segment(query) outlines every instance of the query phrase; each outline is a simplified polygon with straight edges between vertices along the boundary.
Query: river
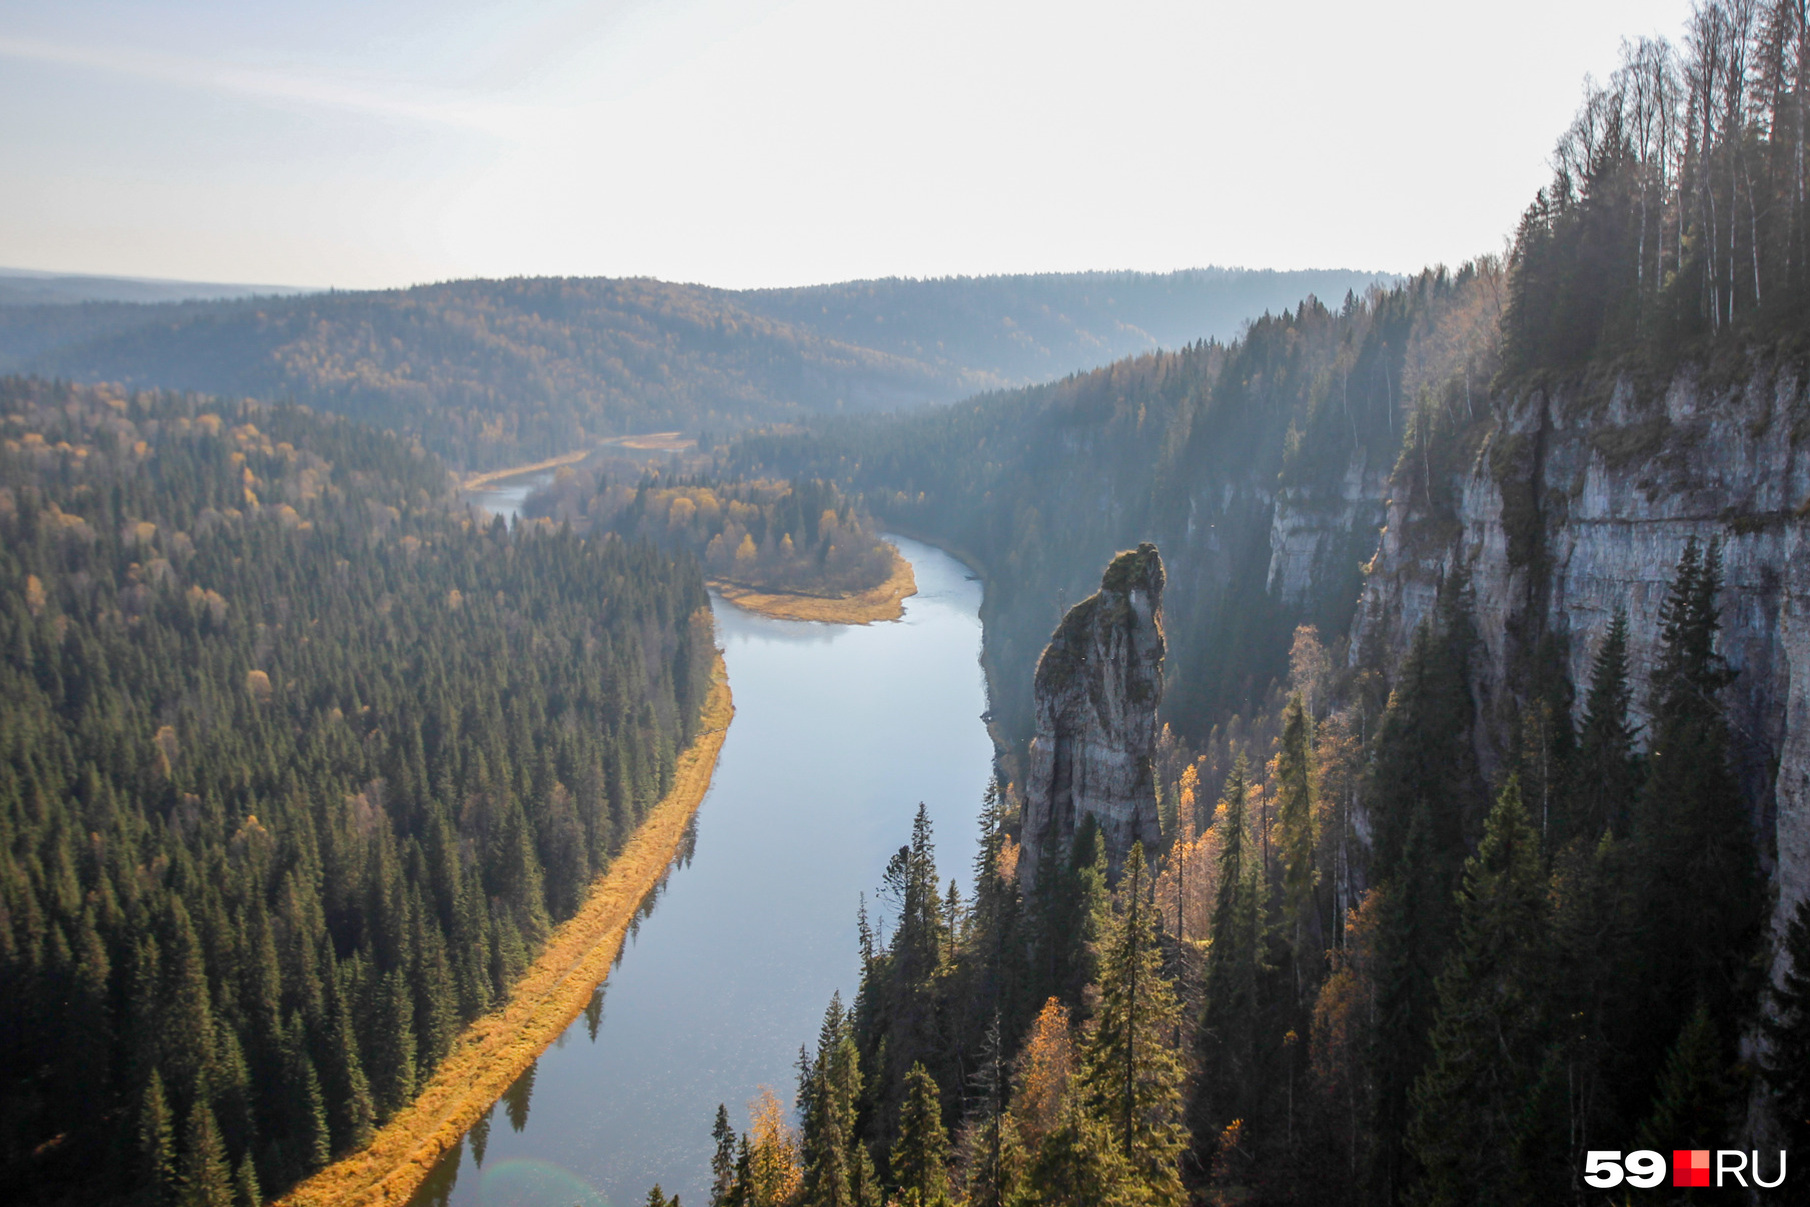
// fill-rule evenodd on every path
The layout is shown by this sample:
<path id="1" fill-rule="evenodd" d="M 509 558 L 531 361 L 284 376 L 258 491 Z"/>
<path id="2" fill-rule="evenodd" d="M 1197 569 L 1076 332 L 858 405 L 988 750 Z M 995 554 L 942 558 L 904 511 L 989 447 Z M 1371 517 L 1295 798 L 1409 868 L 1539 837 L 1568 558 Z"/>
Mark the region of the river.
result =
<path id="1" fill-rule="evenodd" d="M 504 479 L 504 484 L 478 490 L 461 492 L 467 502 L 476 504 L 493 515 L 501 515 L 507 522 L 514 523 L 529 494 L 553 482 L 554 471 L 540 471 Z"/>
<path id="2" fill-rule="evenodd" d="M 791 1106 L 799 1045 L 812 1044 L 833 991 L 851 1002 L 859 971 L 855 910 L 864 891 L 870 906 L 887 857 L 907 840 L 918 801 L 928 804 L 938 840 L 939 868 L 969 892 L 979 813 L 993 752 L 980 715 L 987 709 L 979 654 L 981 586 L 962 564 L 931 546 L 893 537 L 913 565 L 919 589 L 900 622 L 851 627 L 773 620 L 712 600 L 737 710 L 709 792 L 697 816 L 689 860 L 681 856 L 588 1012 L 567 1029 L 482 1123 L 442 1160 L 413 1202 L 424 1207 L 635 1207 L 655 1181 L 689 1207 L 707 1207 L 712 1119 L 720 1101 L 739 1130 L 748 1127 L 746 1104 L 765 1085 Z"/>

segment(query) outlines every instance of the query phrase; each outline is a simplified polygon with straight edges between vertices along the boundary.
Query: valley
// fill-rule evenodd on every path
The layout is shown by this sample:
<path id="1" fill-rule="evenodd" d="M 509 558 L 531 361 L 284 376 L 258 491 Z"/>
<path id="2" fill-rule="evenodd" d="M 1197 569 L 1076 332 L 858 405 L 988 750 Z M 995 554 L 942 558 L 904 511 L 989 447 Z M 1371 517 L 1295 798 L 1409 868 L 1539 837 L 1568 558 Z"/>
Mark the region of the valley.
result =
<path id="1" fill-rule="evenodd" d="M 0 305 L 0 1197 L 25 1207 L 1619 1207 L 1686 1153 L 1742 1154 L 1757 1173 L 1810 1153 L 1810 9 L 1801 0 L 1701 0 L 1674 37 L 1625 41 L 1570 122 L 1501 250 L 1410 272 L 1199 270 L 883 278 L 792 287 L 723 289 L 636 275 L 454 279 L 394 289 L 248 295 L 250 288 L 50 277 Z M 1802 1200 L 1802 1172 L 1742 1188 L 1741 1203 Z M 1736 1202 L 1735 1188 L 1651 1189 L 1654 1203 Z"/>

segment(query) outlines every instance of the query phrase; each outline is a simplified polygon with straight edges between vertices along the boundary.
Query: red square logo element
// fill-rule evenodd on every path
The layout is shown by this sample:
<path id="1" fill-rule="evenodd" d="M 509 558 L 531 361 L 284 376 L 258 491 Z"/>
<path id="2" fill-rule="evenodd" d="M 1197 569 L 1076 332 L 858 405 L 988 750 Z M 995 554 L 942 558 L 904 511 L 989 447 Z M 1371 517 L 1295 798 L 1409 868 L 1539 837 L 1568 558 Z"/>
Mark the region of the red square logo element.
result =
<path id="1" fill-rule="evenodd" d="M 1674 1150 L 1673 1159 L 1673 1187 L 1710 1187 L 1710 1150 Z"/>

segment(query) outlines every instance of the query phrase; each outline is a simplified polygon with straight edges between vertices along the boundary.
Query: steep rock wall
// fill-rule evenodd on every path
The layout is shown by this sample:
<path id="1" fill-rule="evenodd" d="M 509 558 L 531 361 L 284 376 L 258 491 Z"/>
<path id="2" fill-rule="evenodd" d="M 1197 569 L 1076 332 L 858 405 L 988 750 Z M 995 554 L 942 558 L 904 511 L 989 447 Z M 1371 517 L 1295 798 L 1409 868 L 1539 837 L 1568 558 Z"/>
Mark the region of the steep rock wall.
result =
<path id="1" fill-rule="evenodd" d="M 1030 745 L 1024 807 L 1022 877 L 1033 884 L 1040 863 L 1068 846 L 1083 818 L 1094 818 L 1104 838 L 1110 867 L 1115 873 L 1135 841 L 1152 843 L 1160 837 L 1153 767 L 1165 648 L 1162 619 L 1163 564 L 1155 546 L 1147 543 L 1115 557 L 1105 572 L 1099 592 L 1069 610 L 1039 660 L 1034 681 L 1036 733 Z"/>
<path id="2" fill-rule="evenodd" d="M 1378 529 L 1383 524 L 1389 466 L 1371 466 L 1360 448 L 1352 455 L 1344 475 L 1332 489 L 1311 492 L 1297 488 L 1277 490 L 1272 503 L 1268 589 L 1286 608 L 1314 609 L 1319 597 L 1335 584 L 1349 580 L 1354 568 L 1372 552 Z"/>
<path id="3" fill-rule="evenodd" d="M 1377 554 L 1368 571 L 1353 631 L 1353 658 L 1383 658 L 1405 649 L 1415 627 L 1432 611 L 1440 579 L 1460 564 L 1469 569 L 1481 648 L 1474 670 L 1480 759 L 1487 773 L 1500 765 L 1516 667 L 1543 634 L 1557 639 L 1581 703 L 1593 659 L 1616 609 L 1628 613 L 1635 706 L 1644 721 L 1647 681 L 1659 650 L 1661 608 L 1686 541 L 1721 542 L 1723 565 L 1721 652 L 1737 676 L 1726 697 L 1735 733 L 1735 756 L 1778 887 L 1780 917 L 1810 890 L 1810 549 L 1810 402 L 1801 376 L 1789 369 L 1758 362 L 1733 381 L 1709 382 L 1698 371 L 1682 371 L 1660 389 L 1643 391 L 1625 377 L 1604 395 L 1583 387 L 1531 389 L 1498 402 L 1498 413 L 1442 508 L 1398 478 Z"/>

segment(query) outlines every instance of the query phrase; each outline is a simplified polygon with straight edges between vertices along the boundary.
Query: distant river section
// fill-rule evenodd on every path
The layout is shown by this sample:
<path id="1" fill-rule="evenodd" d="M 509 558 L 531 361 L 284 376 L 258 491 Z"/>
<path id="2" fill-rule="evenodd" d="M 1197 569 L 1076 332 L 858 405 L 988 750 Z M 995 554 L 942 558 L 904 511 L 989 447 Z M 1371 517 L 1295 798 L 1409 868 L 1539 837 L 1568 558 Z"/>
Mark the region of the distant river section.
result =
<path id="1" fill-rule="evenodd" d="M 939 870 L 970 890 L 979 812 L 993 753 L 981 716 L 987 707 L 980 657 L 980 585 L 961 563 L 929 545 L 892 537 L 913 565 L 919 587 L 900 622 L 847 627 L 767 619 L 712 600 L 737 711 L 689 845 L 591 1006 L 441 1164 L 413 1201 L 422 1207 L 637 1207 L 655 1182 L 689 1207 L 707 1207 L 712 1123 L 718 1102 L 726 1103 L 738 1131 L 748 1127 L 747 1103 L 767 1085 L 791 1108 L 798 1048 L 814 1041 L 833 991 L 851 1004 L 860 972 L 855 915 L 862 892 L 875 913 L 874 892 L 888 856 L 907 840 L 917 802 L 927 803 L 938 840 Z"/>

